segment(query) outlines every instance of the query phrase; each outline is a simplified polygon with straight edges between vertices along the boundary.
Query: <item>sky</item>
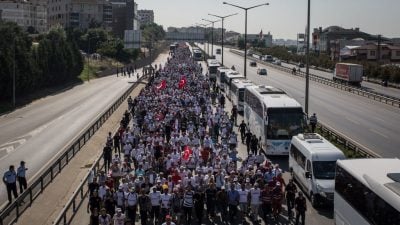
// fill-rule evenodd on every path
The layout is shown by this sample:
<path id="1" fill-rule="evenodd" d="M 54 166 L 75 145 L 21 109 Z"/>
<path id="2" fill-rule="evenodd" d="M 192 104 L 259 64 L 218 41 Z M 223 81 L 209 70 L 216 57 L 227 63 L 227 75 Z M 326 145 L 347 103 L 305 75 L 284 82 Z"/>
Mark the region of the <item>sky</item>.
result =
<path id="1" fill-rule="evenodd" d="M 238 15 L 226 18 L 224 27 L 228 30 L 244 33 L 245 15 L 244 10 L 223 4 L 223 1 L 244 7 L 249 7 L 264 3 L 269 3 L 269 5 L 248 10 L 248 33 L 258 33 L 262 30 L 264 34 L 270 32 L 274 39 L 280 38 L 289 39 L 296 39 L 296 33 L 304 33 L 307 21 L 307 0 L 197 0 L 134 0 L 138 5 L 138 9 L 150 9 L 154 10 L 155 18 L 155 23 L 163 25 L 164 29 L 170 26 L 179 27 L 191 26 L 197 23 L 207 23 L 201 19 L 216 20 L 218 19 L 207 14 L 209 13 L 222 16 L 238 13 Z M 354 28 L 359 27 L 361 31 L 372 34 L 380 34 L 386 37 L 400 37 L 400 0 L 311 0 L 311 33 L 313 28 L 322 27 L 324 28 L 333 25 L 337 25 L 346 28 Z M 221 27 L 221 23 L 215 23 L 215 27 Z"/>

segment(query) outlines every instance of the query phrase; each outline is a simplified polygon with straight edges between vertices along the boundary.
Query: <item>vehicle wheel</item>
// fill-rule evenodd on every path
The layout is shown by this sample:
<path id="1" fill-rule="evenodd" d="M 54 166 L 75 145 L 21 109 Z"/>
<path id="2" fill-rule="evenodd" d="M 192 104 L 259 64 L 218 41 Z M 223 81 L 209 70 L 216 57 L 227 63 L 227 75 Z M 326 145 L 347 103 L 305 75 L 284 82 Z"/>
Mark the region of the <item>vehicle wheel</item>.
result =
<path id="1" fill-rule="evenodd" d="M 310 193 L 310 199 L 311 205 L 315 208 L 317 208 L 319 204 L 319 203 L 316 196 L 312 193 Z"/>

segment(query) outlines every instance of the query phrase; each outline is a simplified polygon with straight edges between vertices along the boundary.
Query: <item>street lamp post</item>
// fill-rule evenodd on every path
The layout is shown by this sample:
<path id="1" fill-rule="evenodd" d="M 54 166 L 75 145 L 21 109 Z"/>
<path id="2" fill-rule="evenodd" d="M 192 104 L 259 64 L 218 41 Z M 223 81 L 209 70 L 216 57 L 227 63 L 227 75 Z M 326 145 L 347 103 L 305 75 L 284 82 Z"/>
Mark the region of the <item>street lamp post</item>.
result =
<path id="1" fill-rule="evenodd" d="M 224 19 L 231 16 L 237 15 L 239 13 L 232 14 L 225 16 L 220 16 L 212 14 L 209 13 L 208 15 L 214 16 L 220 18 L 222 22 L 222 29 L 221 31 L 222 35 L 221 33 L 222 38 L 221 49 L 222 47 L 221 54 L 222 54 L 221 57 L 222 65 L 224 65 Z"/>
<path id="2" fill-rule="evenodd" d="M 214 54 L 213 50 L 214 38 L 214 32 L 213 34 L 214 28 L 214 23 L 219 21 L 220 20 L 212 21 L 205 19 L 201 19 L 203 20 L 211 23 L 212 25 L 212 41 L 211 52 L 211 56 L 215 55 Z"/>
<path id="3" fill-rule="evenodd" d="M 203 32 L 205 36 L 206 28 L 207 26 L 211 24 L 206 24 L 208 25 L 204 24 L 201 24 L 197 23 L 195 24 L 199 25 L 203 27 Z M 209 48 L 208 40 L 207 38 L 207 55 L 209 55 L 209 49 L 208 46 Z M 204 48 L 204 52 L 206 52 L 205 42 L 203 46 Z"/>
<path id="4" fill-rule="evenodd" d="M 16 103 L 16 38 L 14 38 L 13 43 L 13 106 L 15 109 Z"/>
<path id="5" fill-rule="evenodd" d="M 306 41 L 306 78 L 305 97 L 305 112 L 308 117 L 309 107 L 309 61 L 310 57 L 309 56 L 310 30 L 310 0 L 308 0 L 308 6 L 307 19 L 307 23 L 306 36 L 307 34 Z"/>
<path id="6" fill-rule="evenodd" d="M 224 4 L 231 5 L 231 6 L 239 8 L 245 10 L 245 35 L 244 42 L 245 40 L 244 46 L 245 44 L 244 64 L 244 76 L 246 79 L 247 75 L 247 12 L 250 8 L 251 9 L 266 5 L 269 5 L 269 3 L 265 3 L 257 5 L 251 7 L 247 7 L 247 8 L 233 4 L 225 2 L 222 3 Z"/>

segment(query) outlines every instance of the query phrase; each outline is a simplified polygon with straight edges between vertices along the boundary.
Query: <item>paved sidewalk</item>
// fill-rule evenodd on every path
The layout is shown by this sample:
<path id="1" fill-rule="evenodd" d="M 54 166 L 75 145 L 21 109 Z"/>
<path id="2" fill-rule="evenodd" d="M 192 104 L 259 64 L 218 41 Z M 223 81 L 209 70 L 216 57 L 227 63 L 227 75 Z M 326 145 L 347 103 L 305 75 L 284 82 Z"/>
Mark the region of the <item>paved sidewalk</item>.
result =
<path id="1" fill-rule="evenodd" d="M 99 156 L 101 155 L 108 132 L 116 130 L 119 125 L 121 118 L 127 107 L 127 103 L 125 101 L 102 126 L 83 147 L 71 161 L 54 180 L 34 202 L 31 207 L 26 210 L 16 223 L 22 225 L 29 224 L 48 225 L 52 224 L 62 210 L 64 206 L 69 200 L 76 189 L 82 180 L 88 173 L 89 169 Z M 168 55 L 163 53 L 152 63 L 158 64 L 166 62 Z M 140 90 L 146 85 L 142 83 L 137 86 L 131 93 L 132 97 L 139 94 Z M 135 76 L 127 81 L 132 82 L 137 81 Z M 83 204 L 81 208 L 85 209 L 87 205 Z M 141 73 L 141 67 L 137 70 Z"/>

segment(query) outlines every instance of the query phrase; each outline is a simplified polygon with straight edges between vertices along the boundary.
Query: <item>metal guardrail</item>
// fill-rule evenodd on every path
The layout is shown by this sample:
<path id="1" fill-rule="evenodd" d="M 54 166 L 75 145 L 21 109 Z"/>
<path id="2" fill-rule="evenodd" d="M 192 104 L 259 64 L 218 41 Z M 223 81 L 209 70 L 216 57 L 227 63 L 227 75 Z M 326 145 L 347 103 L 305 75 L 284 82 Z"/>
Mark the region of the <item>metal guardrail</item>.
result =
<path id="1" fill-rule="evenodd" d="M 376 92 L 363 90 L 362 88 L 351 86 L 336 82 L 327 78 L 322 77 L 314 74 L 310 74 L 310 80 L 324 84 L 329 86 L 356 94 L 365 97 L 372 99 L 376 101 L 400 108 L 400 99 L 393 97 L 384 95 Z M 262 64 L 267 65 L 274 68 L 288 73 L 296 76 L 305 77 L 306 73 L 302 71 L 292 74 L 292 68 L 285 67 L 266 62 L 251 56 L 248 57 L 257 61 Z M 230 49 L 230 52 L 243 56 L 245 53 L 235 50 Z"/>
<path id="2" fill-rule="evenodd" d="M 351 140 L 350 140 L 342 134 L 340 132 L 336 131 L 332 128 L 319 122 L 318 123 L 316 127 L 316 131 L 319 131 L 320 134 L 330 140 L 333 141 L 342 147 L 347 153 L 351 153 L 349 158 L 380 158 L 381 156 L 363 147 Z"/>
<path id="3" fill-rule="evenodd" d="M 110 108 L 101 115 L 98 118 L 87 130 L 68 147 L 64 150 L 62 154 L 49 168 L 45 170 L 41 176 L 34 181 L 32 183 L 17 199 L 6 207 L 0 214 L 0 225 L 11 224 L 17 221 L 18 219 L 25 210 L 32 205 L 33 202 L 43 191 L 55 178 L 70 161 L 76 154 L 94 134 L 128 96 L 131 91 L 136 87 L 137 83 L 136 81 Z M 142 79 L 141 77 L 139 81 Z"/>
<path id="4" fill-rule="evenodd" d="M 64 207 L 62 211 L 53 223 L 53 224 L 58 225 L 62 225 L 60 224 L 66 225 L 70 224 L 76 213 L 79 209 L 86 197 L 89 191 L 87 183 L 93 171 L 95 175 L 96 172 L 104 168 L 104 164 L 101 164 L 101 160 L 103 157 L 103 153 L 102 153 L 91 168 L 90 168 L 89 172 L 81 182 L 77 189 L 73 193 L 73 195 L 68 202 Z M 137 86 L 139 82 L 143 80 L 147 76 L 141 76 L 138 81 L 134 83 L 128 91 L 124 93 L 124 94 L 121 98 L 125 100 L 131 91 Z M 120 102 L 118 106 L 121 104 Z"/>

